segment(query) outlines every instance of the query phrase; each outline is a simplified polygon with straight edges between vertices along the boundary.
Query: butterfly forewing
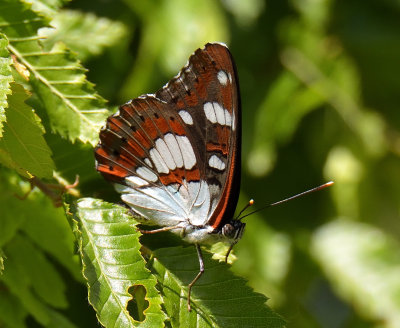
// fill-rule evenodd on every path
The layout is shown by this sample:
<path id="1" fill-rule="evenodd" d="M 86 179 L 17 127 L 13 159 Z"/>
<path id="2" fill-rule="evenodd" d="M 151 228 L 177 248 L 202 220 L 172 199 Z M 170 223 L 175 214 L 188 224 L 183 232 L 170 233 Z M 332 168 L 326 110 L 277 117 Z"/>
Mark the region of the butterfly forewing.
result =
<path id="1" fill-rule="evenodd" d="M 191 56 L 187 65 L 165 86 L 153 95 L 145 95 L 131 101 L 120 107 L 119 113 L 110 117 L 105 128 L 100 134 L 100 143 L 96 149 L 97 169 L 108 179 L 116 183 L 124 201 L 128 203 L 135 212 L 151 220 L 160 225 L 175 225 L 182 221 L 188 220 L 195 225 L 209 224 L 216 229 L 224 222 L 232 217 L 237 201 L 240 179 L 240 103 L 237 78 L 233 61 L 229 51 L 223 44 L 207 44 L 204 49 L 199 49 Z"/>

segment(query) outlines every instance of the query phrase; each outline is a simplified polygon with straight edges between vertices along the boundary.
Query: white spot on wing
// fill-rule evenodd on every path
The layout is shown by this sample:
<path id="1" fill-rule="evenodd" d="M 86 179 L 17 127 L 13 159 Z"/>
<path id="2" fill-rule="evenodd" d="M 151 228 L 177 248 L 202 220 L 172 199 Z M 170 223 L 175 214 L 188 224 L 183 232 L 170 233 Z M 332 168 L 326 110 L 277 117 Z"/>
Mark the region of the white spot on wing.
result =
<path id="1" fill-rule="evenodd" d="M 144 161 L 149 167 L 153 167 L 153 166 L 151 162 L 148 158 L 145 158 Z"/>
<path id="2" fill-rule="evenodd" d="M 191 144 L 188 138 L 184 136 L 177 136 L 176 138 L 180 147 L 183 158 L 184 165 L 186 169 L 192 169 L 193 167 L 196 163 L 196 158 Z"/>
<path id="3" fill-rule="evenodd" d="M 207 118 L 211 123 L 216 123 L 217 121 L 217 120 L 214 109 L 213 103 L 209 102 L 208 102 L 204 104 L 204 111 Z"/>
<path id="4" fill-rule="evenodd" d="M 181 117 L 184 122 L 185 123 L 189 125 L 193 125 L 193 121 L 192 117 L 187 111 L 183 110 L 179 111 L 178 113 Z"/>
<path id="5" fill-rule="evenodd" d="M 214 102 L 213 104 L 216 116 L 217 122 L 221 125 L 225 125 L 225 120 L 224 109 L 218 102 Z"/>
<path id="6" fill-rule="evenodd" d="M 220 70 L 217 75 L 218 79 L 221 84 L 225 86 L 227 83 L 229 78 L 228 77 L 228 76 L 225 71 L 221 70 Z"/>
<path id="7" fill-rule="evenodd" d="M 181 148 L 180 150 L 176 137 L 173 134 L 169 133 L 165 135 L 164 139 L 172 155 L 175 162 L 176 166 L 180 168 L 183 167 L 183 160 L 181 152 Z"/>
<path id="8" fill-rule="evenodd" d="M 140 167 L 136 169 L 136 173 L 142 178 L 145 180 L 154 182 L 157 181 L 158 178 L 157 178 L 156 174 L 149 169 L 145 167 Z M 132 178 L 134 178 L 133 176 Z"/>
<path id="9" fill-rule="evenodd" d="M 227 126 L 231 126 L 232 122 L 231 123 L 232 119 L 232 118 L 228 110 L 226 109 L 224 109 L 225 119 L 225 123 Z"/>
<path id="10" fill-rule="evenodd" d="M 169 169 L 165 163 L 163 159 L 160 155 L 158 151 L 154 148 L 149 151 L 150 155 L 151 158 L 156 167 L 156 169 L 158 172 L 159 173 L 169 173 Z"/>
<path id="11" fill-rule="evenodd" d="M 232 125 L 231 125 L 233 132 L 235 130 L 236 126 L 236 120 L 235 115 L 236 114 L 232 113 Z"/>
<path id="12" fill-rule="evenodd" d="M 224 171 L 226 165 L 225 164 L 218 156 L 214 155 L 213 154 L 210 158 L 208 163 L 210 167 L 212 167 L 218 170 Z"/>
<path id="13" fill-rule="evenodd" d="M 165 142 L 162 138 L 160 138 L 155 141 L 156 148 L 167 166 L 168 166 L 169 169 L 172 170 L 176 169 L 176 166 L 174 160 L 170 151 L 168 148 L 167 144 Z"/>
<path id="14" fill-rule="evenodd" d="M 128 185 L 134 188 L 139 187 L 141 187 L 149 184 L 148 181 L 145 180 L 139 177 L 135 176 L 130 176 L 125 179 Z"/>
<path id="15" fill-rule="evenodd" d="M 234 120 L 228 110 L 223 108 L 218 102 L 208 102 L 204 104 L 204 111 L 207 118 L 211 123 L 217 123 L 221 125 L 232 126 L 232 127 L 234 131 Z"/>

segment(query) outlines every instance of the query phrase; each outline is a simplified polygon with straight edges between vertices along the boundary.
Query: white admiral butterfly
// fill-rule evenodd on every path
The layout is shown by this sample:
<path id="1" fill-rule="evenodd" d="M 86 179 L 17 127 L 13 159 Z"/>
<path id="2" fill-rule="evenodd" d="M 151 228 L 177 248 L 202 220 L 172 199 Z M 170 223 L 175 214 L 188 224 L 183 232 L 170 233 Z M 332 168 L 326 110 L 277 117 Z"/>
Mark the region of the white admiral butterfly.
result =
<path id="1" fill-rule="evenodd" d="M 95 150 L 96 168 L 107 180 L 113 182 L 122 199 L 134 213 L 144 218 L 144 223 L 157 225 L 163 228 L 146 232 L 151 233 L 170 230 L 196 246 L 201 270 L 188 286 L 188 308 L 190 312 L 190 298 L 191 288 L 204 272 L 204 267 L 200 244 L 227 241 L 230 245 L 226 258 L 232 248 L 242 236 L 245 226 L 240 220 L 249 215 L 234 217 L 240 188 L 241 124 L 240 97 L 238 79 L 233 59 L 227 47 L 219 43 L 207 43 L 203 49 L 196 50 L 180 73 L 154 94 L 148 94 L 132 100 L 120 107 L 119 112 L 109 117 L 106 125 L 100 133 L 100 142 Z M 261 208 L 277 205 L 286 201 L 329 186 L 333 183 L 329 182 L 323 185 Z"/>
<path id="2" fill-rule="evenodd" d="M 100 133 L 100 142 L 95 150 L 96 168 L 108 180 L 113 182 L 122 199 L 132 210 L 150 224 L 154 224 L 164 227 L 150 232 L 170 230 L 180 235 L 184 240 L 195 244 L 199 257 L 200 271 L 188 288 L 188 309 L 190 310 L 190 289 L 205 271 L 199 244 L 226 240 L 233 246 L 241 237 L 246 224 L 233 218 L 240 190 L 241 125 L 240 95 L 237 75 L 232 56 L 225 45 L 217 43 L 209 43 L 202 49 L 196 50 L 180 73 L 154 94 L 148 94 L 132 100 L 120 107 L 119 112 L 109 117 L 106 126 Z"/>

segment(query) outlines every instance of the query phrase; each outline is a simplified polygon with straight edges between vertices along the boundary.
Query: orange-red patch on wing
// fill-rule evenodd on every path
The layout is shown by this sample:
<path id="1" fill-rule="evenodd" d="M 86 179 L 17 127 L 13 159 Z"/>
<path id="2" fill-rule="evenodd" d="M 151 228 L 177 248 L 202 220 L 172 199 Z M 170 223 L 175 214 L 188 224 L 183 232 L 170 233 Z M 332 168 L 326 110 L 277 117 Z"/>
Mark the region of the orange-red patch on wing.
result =
<path id="1" fill-rule="evenodd" d="M 185 131 L 182 125 L 175 119 L 170 119 L 168 122 L 171 127 L 172 131 L 177 135 L 186 135 Z"/>
<path id="2" fill-rule="evenodd" d="M 129 175 L 130 175 L 129 171 L 119 166 L 115 166 L 111 168 L 108 165 L 104 164 L 100 164 L 99 166 L 98 164 L 97 170 L 103 174 L 109 176 L 107 177 L 112 177 L 114 181 L 116 180 L 120 180 L 124 178 Z"/>
<path id="3" fill-rule="evenodd" d="M 184 179 L 188 182 L 193 181 L 199 181 L 200 179 L 200 172 L 198 168 L 197 168 L 190 170 L 186 170 L 182 168 L 178 168 L 168 174 L 162 175 L 160 176 L 160 180 L 164 185 L 175 184 L 173 183 L 182 184 Z"/>
<path id="4" fill-rule="evenodd" d="M 226 156 L 228 155 L 228 147 L 226 143 L 217 144 L 211 143 L 207 143 L 206 146 L 207 152 L 218 152 Z"/>
<path id="5" fill-rule="evenodd" d="M 141 145 L 142 147 L 146 149 L 150 149 L 151 148 L 151 144 L 147 137 L 143 135 L 142 131 L 135 131 L 137 132 L 133 133 L 133 137 L 136 139 L 137 143 Z M 131 144 L 131 142 L 127 142 L 130 144 Z"/>

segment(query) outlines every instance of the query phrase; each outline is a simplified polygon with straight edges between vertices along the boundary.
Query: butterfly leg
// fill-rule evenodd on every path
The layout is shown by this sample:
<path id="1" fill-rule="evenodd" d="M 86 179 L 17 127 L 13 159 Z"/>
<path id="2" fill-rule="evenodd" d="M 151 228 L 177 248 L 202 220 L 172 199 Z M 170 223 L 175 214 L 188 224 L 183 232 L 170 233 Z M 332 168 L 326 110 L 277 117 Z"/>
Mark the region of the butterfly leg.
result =
<path id="1" fill-rule="evenodd" d="M 225 263 L 228 263 L 228 258 L 230 253 L 235 245 L 236 245 L 237 241 L 236 241 L 232 243 L 229 248 L 225 256 Z"/>
<path id="2" fill-rule="evenodd" d="M 198 256 L 200 268 L 200 270 L 197 275 L 193 280 L 188 286 L 188 300 L 187 298 L 188 303 L 187 303 L 189 313 L 191 310 L 191 306 L 190 302 L 191 298 L 191 290 L 193 286 L 201 276 L 204 272 L 204 263 L 200 246 L 198 245 L 200 244 L 195 244 Z"/>

